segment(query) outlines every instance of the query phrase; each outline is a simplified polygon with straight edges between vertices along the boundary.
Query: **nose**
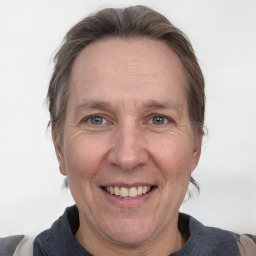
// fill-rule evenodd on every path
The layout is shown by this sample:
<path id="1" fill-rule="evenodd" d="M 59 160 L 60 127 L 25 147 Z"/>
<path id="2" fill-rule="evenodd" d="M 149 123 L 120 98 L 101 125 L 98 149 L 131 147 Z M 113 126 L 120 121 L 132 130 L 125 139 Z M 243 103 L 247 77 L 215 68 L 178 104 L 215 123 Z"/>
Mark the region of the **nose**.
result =
<path id="1" fill-rule="evenodd" d="M 131 127 L 126 126 L 119 129 L 113 137 L 113 146 L 109 152 L 108 156 L 108 160 L 110 164 L 122 170 L 132 170 L 136 169 L 145 165 L 148 160 L 148 156 L 146 148 L 144 147 L 142 131 L 135 127 Z"/>

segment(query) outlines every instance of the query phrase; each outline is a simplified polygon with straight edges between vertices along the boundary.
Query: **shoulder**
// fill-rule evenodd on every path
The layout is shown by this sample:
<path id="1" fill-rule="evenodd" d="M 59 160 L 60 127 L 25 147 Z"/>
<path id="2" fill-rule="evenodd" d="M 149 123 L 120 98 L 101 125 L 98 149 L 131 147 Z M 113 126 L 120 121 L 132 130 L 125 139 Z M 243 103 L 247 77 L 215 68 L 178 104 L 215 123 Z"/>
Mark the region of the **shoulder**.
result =
<path id="1" fill-rule="evenodd" d="M 32 238 L 22 235 L 18 235 L 14 236 L 11 236 L 3 238 L 0 238 L 0 255 L 3 256 L 32 256 L 33 254 L 33 244 L 34 238 Z"/>
<path id="2" fill-rule="evenodd" d="M 241 255 L 242 256 L 251 256 L 256 255 L 256 236 L 248 234 L 238 234 L 234 233 Z"/>
<path id="3" fill-rule="evenodd" d="M 205 226 L 201 223 L 192 217 L 188 215 L 182 214 L 178 220 L 184 223 L 182 224 L 188 227 L 190 236 L 187 242 L 188 246 L 190 243 L 190 250 L 191 248 L 197 253 L 194 255 L 206 255 L 201 253 L 203 251 L 207 251 L 208 255 L 226 255 L 252 256 L 256 256 L 256 236 L 247 234 L 240 235 L 230 231 L 221 229 L 215 227 L 211 227 Z"/>
<path id="4" fill-rule="evenodd" d="M 49 249 L 50 243 L 50 229 L 48 229 L 42 232 L 38 235 L 35 237 L 34 244 L 34 253 L 37 255 L 48 255 L 50 251 L 50 247 Z"/>

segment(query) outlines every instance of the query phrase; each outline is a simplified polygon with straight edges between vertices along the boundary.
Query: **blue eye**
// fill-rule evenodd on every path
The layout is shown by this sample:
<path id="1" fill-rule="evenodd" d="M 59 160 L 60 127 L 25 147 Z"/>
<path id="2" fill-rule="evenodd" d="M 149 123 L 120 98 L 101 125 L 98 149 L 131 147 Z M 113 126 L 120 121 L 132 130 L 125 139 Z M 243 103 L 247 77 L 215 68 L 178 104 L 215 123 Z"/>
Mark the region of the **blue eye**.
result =
<path id="1" fill-rule="evenodd" d="M 92 116 L 94 117 L 90 117 L 88 120 L 91 124 L 96 125 L 100 125 L 105 123 L 106 121 L 103 117 L 99 116 Z"/>
<path id="2" fill-rule="evenodd" d="M 152 123 L 156 125 L 160 125 L 164 124 L 168 121 L 167 118 L 166 118 L 162 116 L 154 116 L 152 119 Z"/>

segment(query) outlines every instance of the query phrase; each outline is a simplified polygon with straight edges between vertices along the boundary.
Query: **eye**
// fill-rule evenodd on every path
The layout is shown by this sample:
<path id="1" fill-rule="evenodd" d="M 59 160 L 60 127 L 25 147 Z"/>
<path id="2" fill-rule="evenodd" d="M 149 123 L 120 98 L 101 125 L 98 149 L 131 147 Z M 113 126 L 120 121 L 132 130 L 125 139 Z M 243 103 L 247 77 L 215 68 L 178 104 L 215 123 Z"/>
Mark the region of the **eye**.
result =
<path id="1" fill-rule="evenodd" d="M 169 119 L 163 116 L 155 116 L 153 117 L 152 117 L 150 122 L 153 124 L 158 125 L 166 124 L 169 120 L 167 120 Z"/>
<path id="2" fill-rule="evenodd" d="M 92 116 L 88 118 L 87 121 L 88 122 L 93 125 L 101 125 L 106 123 L 107 122 L 105 118 L 101 116 Z"/>

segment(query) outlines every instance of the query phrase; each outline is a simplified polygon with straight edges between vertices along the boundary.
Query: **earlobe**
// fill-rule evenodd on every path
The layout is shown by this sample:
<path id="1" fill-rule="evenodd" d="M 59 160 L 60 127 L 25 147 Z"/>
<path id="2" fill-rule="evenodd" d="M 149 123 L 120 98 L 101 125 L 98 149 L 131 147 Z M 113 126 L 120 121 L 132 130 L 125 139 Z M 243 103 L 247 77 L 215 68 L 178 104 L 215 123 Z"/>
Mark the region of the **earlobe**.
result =
<path id="1" fill-rule="evenodd" d="M 200 133 L 197 134 L 196 137 L 194 144 L 193 152 L 192 163 L 192 172 L 195 169 L 199 161 L 201 153 L 202 139 L 203 135 L 201 131 Z"/>
<path id="2" fill-rule="evenodd" d="M 59 164 L 59 169 L 62 175 L 66 176 L 67 175 L 66 171 L 64 158 L 63 153 L 59 144 L 59 140 L 58 142 L 56 134 L 53 127 L 52 129 L 52 138 L 54 145 L 56 154 Z"/>

